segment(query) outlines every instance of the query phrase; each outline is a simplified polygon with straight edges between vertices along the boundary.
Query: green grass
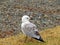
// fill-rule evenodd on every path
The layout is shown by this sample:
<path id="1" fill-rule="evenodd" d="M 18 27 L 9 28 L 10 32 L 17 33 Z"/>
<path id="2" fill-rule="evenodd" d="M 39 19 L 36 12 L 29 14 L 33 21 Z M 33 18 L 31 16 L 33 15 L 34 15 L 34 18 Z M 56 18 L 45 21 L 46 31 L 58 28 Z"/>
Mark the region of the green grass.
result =
<path id="1" fill-rule="evenodd" d="M 38 40 L 32 39 L 32 41 L 30 37 L 29 36 L 26 42 L 24 43 L 25 36 L 23 35 L 25 34 L 19 34 L 15 36 L 7 37 L 9 38 L 3 38 L 5 39 L 0 38 L 0 45 L 60 45 L 60 26 L 59 26 L 52 28 L 48 29 L 44 29 L 46 30 L 40 32 L 41 35 L 45 41 L 45 43 L 37 41 Z"/>

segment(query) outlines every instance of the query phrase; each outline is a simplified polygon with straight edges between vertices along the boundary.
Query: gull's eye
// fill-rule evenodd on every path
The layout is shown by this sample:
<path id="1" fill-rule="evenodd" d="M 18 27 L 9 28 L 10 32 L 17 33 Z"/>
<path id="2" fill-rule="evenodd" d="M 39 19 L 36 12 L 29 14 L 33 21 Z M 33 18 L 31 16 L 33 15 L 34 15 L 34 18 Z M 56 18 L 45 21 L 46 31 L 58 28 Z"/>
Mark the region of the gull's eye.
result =
<path id="1" fill-rule="evenodd" d="M 27 17 L 27 19 L 28 19 L 28 18 Z"/>

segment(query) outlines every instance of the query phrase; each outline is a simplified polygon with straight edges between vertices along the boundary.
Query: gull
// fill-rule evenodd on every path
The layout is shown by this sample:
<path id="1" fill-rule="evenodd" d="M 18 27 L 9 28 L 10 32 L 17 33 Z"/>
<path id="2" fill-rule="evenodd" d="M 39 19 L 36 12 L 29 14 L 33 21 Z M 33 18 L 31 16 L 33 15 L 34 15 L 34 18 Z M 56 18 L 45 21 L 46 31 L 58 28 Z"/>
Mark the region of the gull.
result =
<path id="1" fill-rule="evenodd" d="M 24 15 L 22 18 L 21 31 L 24 32 L 22 33 L 26 35 L 26 39 L 28 36 L 42 42 L 44 42 L 44 41 L 39 33 L 37 28 L 36 25 L 30 22 L 30 17 L 28 15 Z M 25 41 L 26 41 L 26 40 L 25 39 Z"/>

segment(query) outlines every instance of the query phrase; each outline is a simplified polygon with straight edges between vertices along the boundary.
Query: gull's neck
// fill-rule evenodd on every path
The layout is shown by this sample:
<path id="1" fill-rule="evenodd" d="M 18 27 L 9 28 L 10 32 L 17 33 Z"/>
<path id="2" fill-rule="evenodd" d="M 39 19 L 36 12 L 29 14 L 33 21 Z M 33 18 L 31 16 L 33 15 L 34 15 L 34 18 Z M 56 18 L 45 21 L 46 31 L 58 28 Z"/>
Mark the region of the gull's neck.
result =
<path id="1" fill-rule="evenodd" d="M 31 21 L 22 21 L 22 23 L 29 23 Z"/>

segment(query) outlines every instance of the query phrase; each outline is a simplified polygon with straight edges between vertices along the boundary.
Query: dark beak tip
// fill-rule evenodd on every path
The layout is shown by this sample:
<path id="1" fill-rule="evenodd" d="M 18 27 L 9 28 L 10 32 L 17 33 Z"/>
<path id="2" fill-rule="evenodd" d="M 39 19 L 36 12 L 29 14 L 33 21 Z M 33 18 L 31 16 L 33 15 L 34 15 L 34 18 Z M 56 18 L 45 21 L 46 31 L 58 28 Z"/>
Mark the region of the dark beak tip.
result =
<path id="1" fill-rule="evenodd" d="M 33 18 L 30 18 L 30 20 L 33 20 Z"/>

